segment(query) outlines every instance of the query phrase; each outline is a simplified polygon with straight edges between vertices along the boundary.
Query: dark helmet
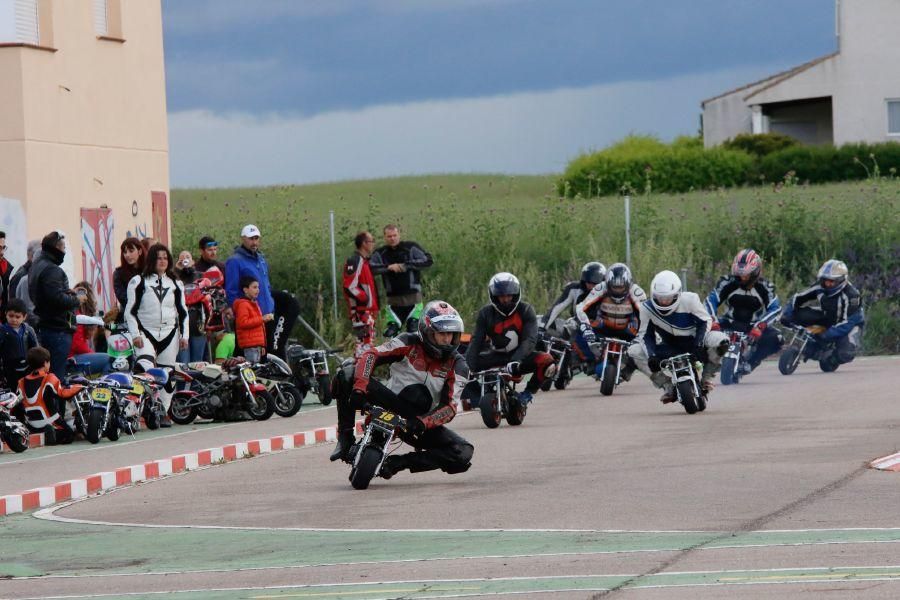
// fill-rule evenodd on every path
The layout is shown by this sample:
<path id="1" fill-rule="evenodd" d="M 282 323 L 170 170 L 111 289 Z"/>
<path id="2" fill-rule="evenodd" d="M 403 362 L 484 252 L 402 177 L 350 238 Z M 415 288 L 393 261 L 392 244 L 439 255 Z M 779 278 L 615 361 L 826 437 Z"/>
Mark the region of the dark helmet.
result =
<path id="1" fill-rule="evenodd" d="M 427 353 L 436 358 L 449 358 L 457 350 L 464 327 L 463 321 L 457 311 L 449 303 L 439 300 L 428 303 L 424 308 L 418 323 L 418 332 Z M 453 336 L 450 344 L 437 344 L 435 337 L 435 332 L 452 332 Z"/>
<path id="2" fill-rule="evenodd" d="M 731 271 L 732 276 L 736 277 L 742 280 L 742 286 L 748 288 L 754 284 L 760 276 L 762 268 L 762 258 L 752 249 L 743 249 L 736 255 L 732 264 Z M 746 281 L 742 279 L 748 277 Z"/>
<path id="3" fill-rule="evenodd" d="M 494 275 L 489 282 L 489 295 L 490 301 L 496 310 L 504 316 L 509 316 L 516 310 L 521 298 L 521 287 L 519 281 L 513 274 L 506 272 L 501 272 Z M 501 296 L 512 296 L 512 300 L 507 303 L 501 304 L 498 299 Z"/>
<path id="4" fill-rule="evenodd" d="M 817 276 L 818 282 L 823 288 L 828 296 L 833 296 L 840 292 L 847 284 L 849 272 L 845 263 L 839 260 L 831 259 L 824 263 L 818 272 Z M 832 287 L 826 287 L 825 282 L 827 280 L 833 282 Z"/>
<path id="5" fill-rule="evenodd" d="M 630 292 L 633 280 L 630 269 L 623 263 L 614 263 L 608 270 L 605 277 L 607 293 L 613 298 L 617 300 L 624 299 Z"/>
<path id="6" fill-rule="evenodd" d="M 599 284 L 603 281 L 607 271 L 605 266 L 599 262 L 587 262 L 582 268 L 580 281 L 583 283 L 588 283 Z"/>

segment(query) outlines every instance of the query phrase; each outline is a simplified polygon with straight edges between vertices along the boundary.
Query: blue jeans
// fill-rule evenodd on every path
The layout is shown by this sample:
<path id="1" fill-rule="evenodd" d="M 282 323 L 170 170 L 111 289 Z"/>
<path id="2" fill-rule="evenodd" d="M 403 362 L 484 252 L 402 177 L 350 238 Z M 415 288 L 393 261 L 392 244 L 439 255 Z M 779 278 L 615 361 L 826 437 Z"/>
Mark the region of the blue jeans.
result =
<path id="1" fill-rule="evenodd" d="M 76 370 L 87 375 L 104 375 L 111 372 L 111 363 L 110 358 L 107 354 L 101 353 L 87 353 L 76 355 L 72 358 L 76 361 Z"/>
<path id="2" fill-rule="evenodd" d="M 177 362 L 182 363 L 197 362 L 207 360 L 207 338 L 204 336 L 191 336 L 189 340 L 188 348 L 180 350 L 177 358 Z"/>
<path id="3" fill-rule="evenodd" d="M 73 339 L 73 333 L 67 331 L 48 329 L 38 329 L 37 333 L 41 344 L 51 354 L 50 367 L 50 371 L 62 381 L 66 378 L 66 365 Z"/>

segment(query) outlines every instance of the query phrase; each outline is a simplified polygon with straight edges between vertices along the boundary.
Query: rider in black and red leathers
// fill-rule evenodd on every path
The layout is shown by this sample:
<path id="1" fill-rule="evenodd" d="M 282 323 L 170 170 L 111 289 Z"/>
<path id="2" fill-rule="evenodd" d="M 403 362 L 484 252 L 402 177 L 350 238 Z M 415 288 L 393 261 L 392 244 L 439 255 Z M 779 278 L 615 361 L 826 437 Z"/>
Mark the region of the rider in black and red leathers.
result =
<path id="1" fill-rule="evenodd" d="M 464 325 L 456 310 L 444 301 L 433 301 L 424 308 L 415 333 L 404 333 L 379 346 L 367 350 L 357 359 L 350 392 L 338 384 L 338 444 L 330 460 L 347 459 L 354 440 L 353 428 L 355 411 L 370 403 L 392 411 L 407 419 L 407 431 L 400 436 L 418 451 L 402 455 L 391 455 L 386 458 L 380 473 L 385 479 L 404 469 L 417 472 L 439 469 L 451 474 L 465 472 L 471 465 L 474 447 L 462 437 L 445 427 L 455 416 L 461 404 L 460 397 L 467 380 L 467 366 L 457 350 Z M 383 384 L 371 377 L 374 367 L 390 363 L 390 378 Z"/>
<path id="2" fill-rule="evenodd" d="M 505 272 L 494 275 L 488 284 L 490 302 L 479 311 L 475 329 L 466 353 L 466 361 L 473 372 L 496 367 L 505 367 L 507 373 L 513 376 L 534 373 L 527 383 L 524 391 L 518 394 L 519 401 L 524 405 L 530 402 L 543 382 L 553 377 L 557 368 L 550 353 L 534 351 L 537 340 L 538 325 L 535 311 L 531 305 L 521 301 L 521 289 L 518 279 L 513 275 Z"/>

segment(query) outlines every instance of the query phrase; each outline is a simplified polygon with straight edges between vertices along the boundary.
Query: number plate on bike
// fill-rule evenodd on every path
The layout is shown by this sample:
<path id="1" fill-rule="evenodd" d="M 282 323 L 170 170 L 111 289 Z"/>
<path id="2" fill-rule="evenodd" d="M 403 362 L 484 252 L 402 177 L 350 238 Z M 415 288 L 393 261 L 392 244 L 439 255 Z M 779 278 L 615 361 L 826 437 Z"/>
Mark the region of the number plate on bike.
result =
<path id="1" fill-rule="evenodd" d="M 257 379 L 256 374 L 251 368 L 241 368 L 241 374 L 247 383 L 251 384 L 255 383 Z"/>
<path id="2" fill-rule="evenodd" d="M 137 395 L 141 395 L 145 392 L 145 388 L 142 384 L 137 382 L 133 382 L 132 391 L 133 394 Z"/>
<path id="3" fill-rule="evenodd" d="M 380 413 L 376 412 L 373 413 L 373 418 L 378 420 L 388 425 L 396 426 L 400 425 L 402 421 L 402 417 L 401 417 L 395 413 L 387 411 L 381 411 Z"/>
<path id="4" fill-rule="evenodd" d="M 91 392 L 91 398 L 95 401 L 104 403 L 109 402 L 112 398 L 112 391 L 107 388 L 94 388 Z"/>

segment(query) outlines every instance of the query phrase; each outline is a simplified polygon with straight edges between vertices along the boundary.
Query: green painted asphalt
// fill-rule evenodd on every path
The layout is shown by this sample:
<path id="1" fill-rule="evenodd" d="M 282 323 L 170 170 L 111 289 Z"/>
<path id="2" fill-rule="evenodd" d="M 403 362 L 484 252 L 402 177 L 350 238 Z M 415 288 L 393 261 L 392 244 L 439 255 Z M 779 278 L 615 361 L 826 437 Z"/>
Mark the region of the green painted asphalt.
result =
<path id="1" fill-rule="evenodd" d="M 695 548 L 712 548 L 832 543 L 900 542 L 900 529 L 874 529 L 735 533 L 701 532 L 660 532 L 478 531 L 413 531 L 391 532 L 363 531 L 327 531 L 124 527 L 47 521 L 26 514 L 0 520 L 0 540 L 16 540 L 0 551 L 0 577 L 140 573 L 280 567 L 407 560 L 651 551 L 679 551 Z"/>

